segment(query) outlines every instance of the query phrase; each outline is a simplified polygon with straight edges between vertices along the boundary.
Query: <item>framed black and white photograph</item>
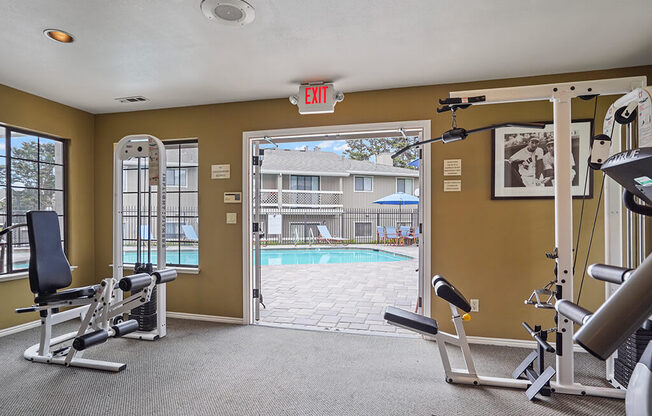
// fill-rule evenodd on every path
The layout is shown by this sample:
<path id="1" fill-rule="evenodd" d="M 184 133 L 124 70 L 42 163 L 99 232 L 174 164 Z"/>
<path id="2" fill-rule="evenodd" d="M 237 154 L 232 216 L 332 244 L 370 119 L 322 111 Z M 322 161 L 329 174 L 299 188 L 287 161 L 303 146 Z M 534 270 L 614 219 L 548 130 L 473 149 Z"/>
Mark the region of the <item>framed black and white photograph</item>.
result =
<path id="1" fill-rule="evenodd" d="M 537 198 L 554 198 L 554 156 L 553 123 L 546 123 L 545 129 L 538 129 L 514 127 L 497 128 L 493 132 L 492 192 L 492 199 Z M 586 198 L 591 198 L 593 186 L 591 174 L 585 188 L 592 120 L 579 120 L 573 122 L 571 126 L 571 163 L 572 193 L 573 197 Z"/>

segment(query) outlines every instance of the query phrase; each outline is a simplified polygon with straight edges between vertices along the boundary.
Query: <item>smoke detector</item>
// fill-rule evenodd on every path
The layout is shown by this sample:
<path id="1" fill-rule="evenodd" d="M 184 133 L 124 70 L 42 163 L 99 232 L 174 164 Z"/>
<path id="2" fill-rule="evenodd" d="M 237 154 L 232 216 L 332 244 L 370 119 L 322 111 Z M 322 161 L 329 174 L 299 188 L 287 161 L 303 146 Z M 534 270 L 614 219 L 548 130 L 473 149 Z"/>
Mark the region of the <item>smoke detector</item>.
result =
<path id="1" fill-rule="evenodd" d="M 217 21 L 224 24 L 236 26 L 243 26 L 252 22 L 255 17 L 255 10 L 250 4 L 243 0 L 202 0 L 200 6 L 201 9 L 206 18 L 212 21 Z"/>

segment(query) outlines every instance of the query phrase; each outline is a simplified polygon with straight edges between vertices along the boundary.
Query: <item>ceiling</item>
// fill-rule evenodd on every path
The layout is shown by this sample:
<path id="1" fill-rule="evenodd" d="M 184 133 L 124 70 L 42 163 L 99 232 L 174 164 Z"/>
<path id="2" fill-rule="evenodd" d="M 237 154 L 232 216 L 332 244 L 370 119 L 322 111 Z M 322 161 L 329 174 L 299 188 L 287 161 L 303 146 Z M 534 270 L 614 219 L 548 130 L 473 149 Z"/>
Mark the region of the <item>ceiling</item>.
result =
<path id="1" fill-rule="evenodd" d="M 589 70 L 652 64 L 652 0 L 607 1 L 603 0 L 477 0 L 455 1 L 427 0 L 248 0 L 256 9 L 256 21 L 245 27 L 228 26 L 206 20 L 199 8 L 200 0 L 0 0 L 0 83 L 93 113 L 102 113 L 285 97 L 297 93 L 300 82 L 319 80 L 335 81 L 336 89 L 346 92 Z M 43 29 L 58 28 L 74 34 L 76 42 L 62 46 L 44 37 Z M 114 98 L 139 94 L 152 100 L 144 103 L 120 104 Z"/>

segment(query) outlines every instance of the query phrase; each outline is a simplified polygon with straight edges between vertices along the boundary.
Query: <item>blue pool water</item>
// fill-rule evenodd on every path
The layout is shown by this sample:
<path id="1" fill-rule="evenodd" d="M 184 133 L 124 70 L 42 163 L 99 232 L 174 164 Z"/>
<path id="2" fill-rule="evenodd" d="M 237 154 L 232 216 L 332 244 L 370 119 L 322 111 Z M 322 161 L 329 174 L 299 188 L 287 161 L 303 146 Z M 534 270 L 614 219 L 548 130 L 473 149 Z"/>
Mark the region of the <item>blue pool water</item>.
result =
<path id="1" fill-rule="evenodd" d="M 356 248 L 346 249 L 261 249 L 261 265 L 286 265 L 309 264 L 362 263 L 403 261 L 411 259 L 411 257 L 372 249 Z"/>

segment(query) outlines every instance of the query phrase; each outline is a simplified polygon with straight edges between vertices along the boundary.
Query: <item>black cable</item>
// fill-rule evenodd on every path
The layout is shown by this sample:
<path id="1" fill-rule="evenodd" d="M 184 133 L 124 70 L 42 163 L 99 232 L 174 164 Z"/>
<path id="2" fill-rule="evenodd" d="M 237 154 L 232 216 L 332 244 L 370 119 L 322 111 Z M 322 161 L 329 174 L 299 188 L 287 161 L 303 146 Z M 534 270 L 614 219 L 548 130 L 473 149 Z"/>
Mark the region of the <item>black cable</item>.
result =
<path id="1" fill-rule="evenodd" d="M 579 245 L 581 233 L 583 216 L 585 201 L 586 198 L 583 197 L 582 200 L 578 231 L 576 240 L 576 244 L 574 252 L 574 260 L 573 267 L 572 271 L 575 272 L 576 264 L 578 256 Z M 595 137 L 595 122 L 597 111 L 597 107 L 598 95 L 596 95 L 594 101 L 594 111 L 592 121 L 593 119 L 592 125 L 591 138 Z M 583 189 L 583 196 L 586 196 L 586 191 L 590 169 L 590 165 L 588 162 L 587 165 L 585 175 L 585 179 Z"/>
<path id="2" fill-rule="evenodd" d="M 592 229 L 591 233 L 587 252 L 585 262 L 580 286 L 576 303 L 579 305 L 580 298 L 586 273 L 586 270 L 588 262 L 595 230 L 598 215 L 600 208 L 601 203 L 601 199 L 603 194 L 604 185 L 606 176 L 603 174 L 602 180 L 599 197 L 597 203 Z"/>
<path id="3" fill-rule="evenodd" d="M 584 209 L 586 197 L 582 198 L 581 210 L 580 214 L 578 231 L 576 240 L 576 244 L 574 254 L 573 272 L 574 274 L 578 255 L 579 245 L 581 233 L 583 218 Z M 590 169 L 588 164 L 587 164 L 584 183 L 583 192 L 583 196 L 586 195 L 586 191 L 588 179 L 590 173 Z"/>

